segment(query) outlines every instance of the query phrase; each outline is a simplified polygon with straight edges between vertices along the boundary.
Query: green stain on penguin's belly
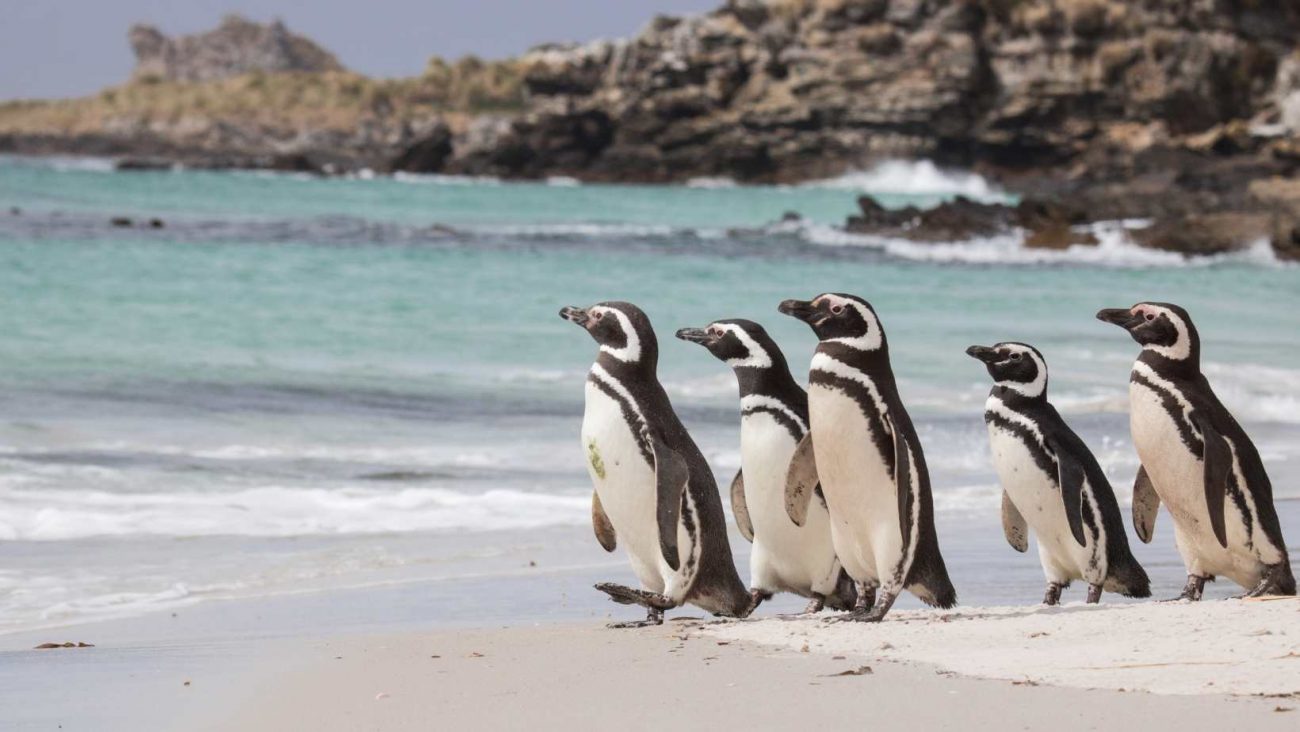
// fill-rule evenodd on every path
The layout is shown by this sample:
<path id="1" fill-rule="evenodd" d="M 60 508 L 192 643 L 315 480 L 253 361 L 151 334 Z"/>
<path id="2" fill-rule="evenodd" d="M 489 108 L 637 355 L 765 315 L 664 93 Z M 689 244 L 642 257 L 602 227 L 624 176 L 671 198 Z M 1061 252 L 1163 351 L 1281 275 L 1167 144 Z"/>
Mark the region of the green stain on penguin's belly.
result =
<path id="1" fill-rule="evenodd" d="M 600 479 L 604 479 L 606 475 L 604 464 L 596 444 L 594 440 L 588 442 L 587 446 L 588 450 L 589 461 L 593 471 Z"/>

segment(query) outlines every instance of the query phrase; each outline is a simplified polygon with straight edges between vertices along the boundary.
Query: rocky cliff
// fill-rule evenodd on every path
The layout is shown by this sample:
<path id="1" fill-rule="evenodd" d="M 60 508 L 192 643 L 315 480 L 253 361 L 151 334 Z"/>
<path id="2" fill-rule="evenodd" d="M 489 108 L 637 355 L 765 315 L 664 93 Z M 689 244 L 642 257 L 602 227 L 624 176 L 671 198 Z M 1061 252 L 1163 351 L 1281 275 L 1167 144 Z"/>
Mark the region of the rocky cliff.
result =
<path id="1" fill-rule="evenodd" d="M 266 25 L 250 21 L 238 15 L 227 15 L 216 29 L 200 34 L 169 38 L 153 26 L 138 24 L 129 29 L 128 39 L 137 59 L 137 65 L 133 73 L 134 79 L 197 82 L 217 80 L 254 72 L 283 72 L 292 71 L 313 72 L 342 71 L 343 67 L 332 54 L 307 38 L 290 33 L 280 19 Z"/>
<path id="2" fill-rule="evenodd" d="M 889 158 L 928 158 L 947 165 L 973 168 L 1028 196 L 1017 210 L 987 210 L 962 203 L 927 217 L 901 219 L 866 200 L 851 229 L 924 238 L 930 218 L 954 232 L 969 215 L 983 228 L 1026 227 L 1033 243 L 1049 246 L 1088 242 L 1078 225 L 1101 219 L 1150 219 L 1152 225 L 1133 235 L 1148 245 L 1210 254 L 1269 237 L 1279 253 L 1300 255 L 1300 13 L 1293 0 L 731 0 L 712 13 L 684 18 L 658 17 L 633 38 L 573 46 L 545 46 L 506 62 L 432 62 L 420 78 L 377 81 L 338 71 L 308 71 L 338 66 L 326 52 L 277 28 L 230 20 L 209 34 L 171 41 L 139 27 L 131 35 L 142 59 L 137 81 L 84 101 L 0 105 L 0 150 L 144 155 L 196 165 L 247 165 L 336 170 L 366 168 L 527 178 L 555 175 L 605 181 L 679 181 L 707 175 L 770 183 L 830 176 Z"/>
<path id="3" fill-rule="evenodd" d="M 524 58 L 529 109 L 501 143 L 512 153 L 490 164 L 499 174 L 528 175 L 557 171 L 590 178 L 676 180 L 724 174 L 746 180 L 787 180 L 833 174 L 886 157 L 926 157 L 944 163 L 1009 171 L 1064 165 L 1107 147 L 1134 149 L 1160 145 L 1233 123 L 1246 123 L 1251 137 L 1268 138 L 1299 134 L 1300 3 L 1259 0 L 733 0 L 712 14 L 687 18 L 656 18 L 639 36 L 621 41 L 539 49 Z"/>

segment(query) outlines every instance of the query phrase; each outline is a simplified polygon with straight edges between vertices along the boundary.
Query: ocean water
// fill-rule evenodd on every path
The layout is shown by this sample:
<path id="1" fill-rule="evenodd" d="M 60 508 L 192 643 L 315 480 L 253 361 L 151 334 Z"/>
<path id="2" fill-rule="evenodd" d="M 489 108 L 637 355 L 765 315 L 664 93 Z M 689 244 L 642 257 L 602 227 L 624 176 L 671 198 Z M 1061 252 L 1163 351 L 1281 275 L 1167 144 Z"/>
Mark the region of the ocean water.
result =
<path id="1" fill-rule="evenodd" d="M 1120 330 L 1093 320 L 1095 310 L 1150 299 L 1180 302 L 1196 316 L 1210 380 L 1262 448 L 1293 550 L 1300 530 L 1300 270 L 1274 261 L 1265 248 L 1199 262 L 1134 248 L 1118 225 L 1097 228 L 1103 245 L 1060 252 L 1025 251 L 1016 236 L 925 245 L 848 235 L 836 229 L 864 191 L 892 205 L 933 203 L 957 193 L 995 201 L 1004 195 L 980 178 L 902 162 L 831 181 L 791 187 L 744 187 L 713 179 L 680 186 L 607 186 L 414 176 L 325 179 L 281 174 L 186 172 L 117 173 L 99 160 L 0 158 L 0 632 L 168 609 L 206 600 L 404 583 L 447 594 L 431 622 L 465 622 L 484 613 L 484 603 L 513 603 L 503 615 L 520 621 L 551 616 L 556 606 L 601 613 L 609 606 L 598 594 L 572 591 L 588 579 L 632 579 L 622 555 L 603 553 L 590 534 L 588 482 L 578 441 L 584 376 L 596 349 L 587 336 L 555 315 L 560 306 L 623 298 L 643 305 L 661 333 L 661 380 L 723 481 L 739 467 L 737 402 L 732 374 L 698 347 L 669 337 L 676 328 L 745 316 L 765 323 L 799 370 L 815 345 L 808 328 L 775 312 L 779 300 L 831 291 L 856 292 L 872 301 L 886 324 L 901 390 L 921 433 L 934 482 L 941 542 L 963 602 L 1034 602 L 1042 591 L 1036 556 L 1013 553 L 1000 536 L 997 489 L 981 417 L 988 377 L 963 351 L 970 344 L 1022 339 L 1039 347 L 1050 361 L 1052 398 L 1098 455 L 1126 508 L 1137 463 L 1127 431 L 1127 374 L 1137 348 Z M 1165 515 L 1152 545 L 1137 548 L 1159 590 L 1173 594 L 1183 580 Z M 747 546 L 733 530 L 733 547 L 746 577 Z M 132 217 L 130 228 L 110 225 L 114 216 Z M 789 210 L 803 220 L 775 224 Z"/>

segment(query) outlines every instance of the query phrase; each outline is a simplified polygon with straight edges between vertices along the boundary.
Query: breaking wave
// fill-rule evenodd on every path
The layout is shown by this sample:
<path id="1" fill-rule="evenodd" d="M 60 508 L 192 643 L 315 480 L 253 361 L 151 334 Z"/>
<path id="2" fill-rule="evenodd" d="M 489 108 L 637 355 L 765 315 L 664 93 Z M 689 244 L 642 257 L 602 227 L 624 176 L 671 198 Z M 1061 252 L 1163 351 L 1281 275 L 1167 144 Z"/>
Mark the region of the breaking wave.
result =
<path id="1" fill-rule="evenodd" d="M 893 160 L 883 162 L 865 171 L 852 172 L 833 178 L 809 182 L 801 185 L 805 187 L 838 189 L 864 193 L 915 196 L 952 196 L 959 195 L 982 201 L 1003 202 L 1010 200 L 1009 195 L 980 175 L 971 172 L 941 169 L 930 161 Z"/>
<path id="2" fill-rule="evenodd" d="M 270 486 L 243 490 L 172 493 L 128 493 L 91 490 L 28 490 L 20 487 L 0 488 L 0 541 L 58 541 L 92 537 L 133 536 L 163 536 L 192 537 L 228 535 L 270 537 L 464 530 L 479 531 L 532 529 L 560 525 L 578 525 L 588 520 L 589 496 L 526 493 L 512 490 L 491 490 L 476 494 L 434 488 L 378 489 L 356 488 L 317 489 Z"/>

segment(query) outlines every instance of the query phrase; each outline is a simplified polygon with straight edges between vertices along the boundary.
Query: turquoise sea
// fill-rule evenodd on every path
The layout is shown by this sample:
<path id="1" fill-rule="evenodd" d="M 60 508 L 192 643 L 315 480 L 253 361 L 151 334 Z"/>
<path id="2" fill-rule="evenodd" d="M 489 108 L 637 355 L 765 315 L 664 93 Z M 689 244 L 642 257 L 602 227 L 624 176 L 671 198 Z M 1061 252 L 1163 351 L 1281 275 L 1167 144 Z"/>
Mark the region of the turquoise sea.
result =
<path id="1" fill-rule="evenodd" d="M 1053 399 L 1098 455 L 1125 507 L 1136 466 L 1127 424 L 1127 373 L 1137 348 L 1121 331 L 1093 320 L 1095 310 L 1149 299 L 1179 302 L 1192 312 L 1203 336 L 1206 373 L 1261 447 L 1294 552 L 1300 531 L 1300 271 L 1259 249 L 1202 262 L 1136 249 L 1117 228 L 1099 228 L 1102 246 L 1063 252 L 1028 252 L 1015 237 L 931 245 L 849 236 L 837 229 L 865 191 L 892 205 L 929 204 L 958 193 L 996 200 L 1003 194 L 980 178 L 900 163 L 830 181 L 794 187 L 740 187 L 715 179 L 678 187 L 581 185 L 565 179 L 528 183 L 418 176 L 335 178 L 240 172 L 115 172 L 102 160 L 0 158 L 0 632 L 175 608 L 207 600 L 408 582 L 435 601 L 433 622 L 467 622 L 487 616 L 517 621 L 607 613 L 612 607 L 586 585 L 594 579 L 631 579 L 624 559 L 601 551 L 588 529 L 589 486 L 578 441 L 584 375 L 595 352 L 589 338 L 555 316 L 559 306 L 620 298 L 642 304 L 662 334 L 660 377 L 721 479 L 738 468 L 737 402 L 731 373 L 697 347 L 670 338 L 675 328 L 743 316 L 765 323 L 799 369 L 815 345 L 808 328 L 775 312 L 779 300 L 831 291 L 855 292 L 872 301 L 885 323 L 903 396 L 921 430 L 935 488 L 941 541 L 963 603 L 1033 603 L 1042 595 L 1037 559 L 1006 547 L 998 523 L 998 496 L 981 415 L 988 382 L 982 367 L 962 353 L 969 344 L 1021 339 L 1040 347 L 1050 363 Z M 1183 581 L 1166 515 L 1152 545 L 1138 547 L 1159 593 L 1173 594 Z M 733 531 L 742 576 L 748 575 L 745 542 Z"/>

